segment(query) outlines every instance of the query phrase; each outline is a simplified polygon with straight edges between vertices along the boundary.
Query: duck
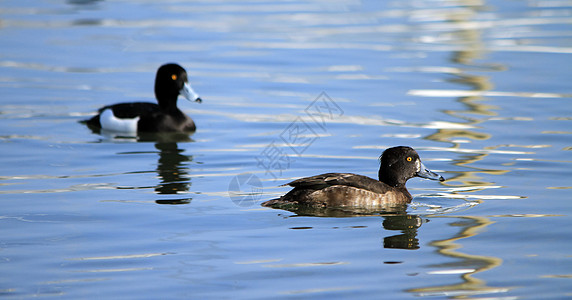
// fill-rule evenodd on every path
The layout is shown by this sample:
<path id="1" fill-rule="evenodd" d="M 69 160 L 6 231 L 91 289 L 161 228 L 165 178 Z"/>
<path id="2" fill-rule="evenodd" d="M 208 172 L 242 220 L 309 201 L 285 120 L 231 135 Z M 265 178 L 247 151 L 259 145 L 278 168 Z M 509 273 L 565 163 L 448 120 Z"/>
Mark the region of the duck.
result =
<path id="1" fill-rule="evenodd" d="M 202 99 L 199 96 L 192 88 L 188 81 L 188 76 L 186 70 L 176 63 L 168 63 L 159 67 L 156 74 L 154 90 L 156 98 L 158 103 L 140 102 L 119 103 L 102 107 L 98 110 L 98 114 L 87 120 L 83 121 L 88 127 L 95 131 L 103 130 L 112 132 L 129 133 L 150 133 L 173 132 L 179 133 L 188 132 L 193 132 L 197 129 L 194 121 L 177 107 L 177 102 L 179 94 L 190 101 L 201 103 Z"/>
<path id="2" fill-rule="evenodd" d="M 329 173 L 297 179 L 284 185 L 294 187 L 282 197 L 264 202 L 260 205 L 265 207 L 280 208 L 288 208 L 294 206 L 301 206 L 319 208 L 344 207 L 372 208 L 404 205 L 411 202 L 412 197 L 405 185 L 408 180 L 414 177 L 419 177 L 433 180 L 444 181 L 444 177 L 426 168 L 418 154 L 413 148 L 406 146 L 399 146 L 386 149 L 379 158 L 380 164 L 378 175 L 379 180 L 365 176 L 351 173 Z"/>

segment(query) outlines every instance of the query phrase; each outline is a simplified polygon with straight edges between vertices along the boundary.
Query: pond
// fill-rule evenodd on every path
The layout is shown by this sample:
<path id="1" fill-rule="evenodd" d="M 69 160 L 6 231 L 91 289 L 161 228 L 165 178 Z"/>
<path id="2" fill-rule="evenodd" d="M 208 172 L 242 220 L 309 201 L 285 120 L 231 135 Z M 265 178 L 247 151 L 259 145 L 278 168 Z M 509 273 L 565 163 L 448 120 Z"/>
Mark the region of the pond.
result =
<path id="1" fill-rule="evenodd" d="M 0 3 L 0 210 L 0 297 L 23 299 L 39 297 L 82 298 L 330 298 L 399 299 L 403 298 L 556 299 L 572 297 L 571 181 L 572 175 L 572 4 L 568 1 L 429 1 L 308 0 L 304 1 L 185 1 L 11 0 Z M 270 209 L 259 204 L 289 192 L 283 184 L 298 178 L 329 172 L 351 172 L 376 178 L 381 151 L 400 144 L 416 148 L 426 166 L 448 179 L 441 182 L 413 178 L 406 184 L 414 198 L 405 210 L 391 213 L 352 215 Z M 94 133 L 78 121 L 89 118 L 103 105 L 133 101 L 154 102 L 153 85 L 157 67 L 175 61 L 187 69 L 192 86 L 204 101 L 200 104 L 179 100 L 179 107 L 194 119 L 198 131 L 183 138 L 118 136 Z"/>

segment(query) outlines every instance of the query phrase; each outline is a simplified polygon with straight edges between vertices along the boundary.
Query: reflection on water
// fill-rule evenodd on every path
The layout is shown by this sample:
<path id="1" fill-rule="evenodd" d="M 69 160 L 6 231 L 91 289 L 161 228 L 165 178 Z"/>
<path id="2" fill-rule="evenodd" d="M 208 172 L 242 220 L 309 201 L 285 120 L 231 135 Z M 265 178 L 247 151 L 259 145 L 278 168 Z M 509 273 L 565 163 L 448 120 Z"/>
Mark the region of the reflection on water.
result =
<path id="1" fill-rule="evenodd" d="M 71 5 L 85 6 L 89 6 L 99 3 L 97 2 L 101 2 L 104 0 L 67 0 L 66 2 Z"/>
<path id="2" fill-rule="evenodd" d="M 367 1 L 341 0 L 334 3 L 317 0 L 268 3 L 261 1 L 136 1 L 69 0 L 59 1 L 4 2 L 1 9 L 2 51 L 0 84 L 6 103 L 1 105 L 5 175 L 1 173 L 2 223 L 7 230 L 0 248 L 5 269 L 10 273 L 0 293 L 21 298 L 62 294 L 75 299 L 92 292 L 132 294 L 145 293 L 137 283 L 149 278 L 156 282 L 148 298 L 171 298 L 183 295 L 247 298 L 296 286 L 292 294 L 325 297 L 355 294 L 372 299 L 389 291 L 391 299 L 415 296 L 466 298 L 486 293 L 528 296 L 529 288 L 510 289 L 524 280 L 566 296 L 561 285 L 567 269 L 543 272 L 566 257 L 567 242 L 557 238 L 566 228 L 565 217 L 534 221 L 531 217 L 570 214 L 563 205 L 570 160 L 555 148 L 570 150 L 568 129 L 569 87 L 565 83 L 569 70 L 553 62 L 570 60 L 570 8 L 564 1 Z M 253 157 L 297 117 L 311 99 L 324 90 L 343 103 L 344 115 L 331 121 L 331 130 L 283 176 L 298 177 L 316 169 L 352 170 L 364 160 L 373 161 L 369 149 L 401 141 L 432 152 L 449 179 L 442 187 L 413 189 L 422 193 L 408 208 L 376 212 L 330 210 L 293 212 L 308 217 L 282 219 L 267 211 L 240 208 L 227 199 L 229 182 L 239 174 L 257 171 Z M 214 106 L 192 110 L 206 122 L 190 151 L 190 138 L 136 137 L 101 137 L 102 144 L 84 142 L 93 139 L 78 126 L 68 126 L 107 98 L 139 96 L 145 85 L 144 74 L 166 59 L 186 60 L 214 99 Z M 500 241 L 503 247 L 527 248 L 540 259 L 519 264 L 526 252 L 489 254 L 490 241 Z M 351 228 L 368 227 L 371 231 L 340 230 L 336 233 L 287 229 Z M 527 137 L 512 137 L 510 131 L 497 132 L 501 120 Z M 232 263 L 236 261 L 281 261 L 285 264 L 265 266 Z M 497 280 L 514 271 L 516 263 L 528 276 Z M 547 73 L 554 84 L 527 86 Z M 551 98 L 552 112 L 535 112 L 546 106 L 540 98 Z M 528 239 L 520 240 L 512 234 L 516 223 Z M 184 207 L 155 205 L 190 203 L 192 194 L 194 202 Z M 541 247 L 550 237 L 555 247 Z M 139 205 L 117 205 L 117 201 L 135 202 Z M 565 180 L 546 180 L 553 174 Z M 279 187 L 263 188 L 265 195 Z M 357 215 L 365 218 L 330 219 Z M 198 156 L 205 166 L 195 167 Z M 537 170 L 545 179 L 532 177 Z M 482 195 L 495 190 L 501 195 Z"/>
<path id="3" fill-rule="evenodd" d="M 417 232 L 423 223 L 423 221 L 418 215 L 414 215 L 404 214 L 406 215 L 385 216 L 382 224 L 384 229 L 389 230 L 397 230 L 402 232 L 400 234 L 391 236 L 384 237 L 383 242 L 384 248 L 416 250 L 420 248 L 417 236 Z"/>
<path id="4" fill-rule="evenodd" d="M 332 217 L 352 217 L 386 215 L 404 215 L 407 207 L 406 203 L 401 205 L 388 205 L 381 207 L 376 207 L 375 209 L 358 207 L 316 207 L 300 205 L 282 205 L 278 208 L 282 210 L 286 210 L 294 213 L 298 216 Z"/>
<path id="5" fill-rule="evenodd" d="M 154 145 L 160 152 L 157 167 L 157 172 L 161 182 L 155 188 L 155 193 L 162 195 L 171 195 L 189 191 L 191 183 L 187 165 L 194 158 L 190 155 L 181 154 L 185 151 L 183 149 L 179 149 L 177 143 L 173 142 L 169 142 L 167 143 L 158 143 Z M 185 204 L 190 203 L 191 199 L 166 199 L 156 200 L 156 203 L 161 204 Z"/>
<path id="6" fill-rule="evenodd" d="M 383 248 L 416 250 L 420 248 L 417 236 L 417 232 L 423 223 L 422 218 L 417 215 L 407 214 L 405 211 L 408 205 L 403 205 L 390 207 L 386 207 L 383 211 L 377 210 L 371 210 L 360 208 L 341 207 L 333 208 L 328 207 L 324 208 L 310 207 L 300 206 L 296 205 L 288 208 L 281 208 L 296 213 L 296 216 L 333 217 L 352 217 L 375 216 L 381 216 L 383 219 L 382 226 L 385 230 L 394 231 L 400 231 L 400 234 L 383 237 Z"/>
<path id="7" fill-rule="evenodd" d="M 484 46 L 480 33 L 481 29 L 468 26 L 459 26 L 459 28 L 468 28 L 463 30 L 459 30 L 452 33 L 452 42 L 464 45 L 462 50 L 452 52 L 451 61 L 459 65 L 453 79 L 447 81 L 467 87 L 469 91 L 481 92 L 494 89 L 494 85 L 487 76 L 470 74 L 465 71 L 469 67 L 479 66 L 479 70 L 501 71 L 505 69 L 501 64 L 495 64 L 492 69 L 490 63 L 479 65 L 474 60 L 482 59 Z M 480 127 L 479 124 L 485 122 L 492 116 L 496 116 L 495 106 L 486 104 L 486 99 L 477 94 L 473 96 L 460 97 L 456 100 L 466 108 L 462 110 L 444 110 L 443 113 L 458 119 L 460 124 L 469 125 L 466 129 L 438 129 L 436 133 L 424 137 L 427 139 L 451 144 L 451 148 L 460 149 L 471 140 L 489 140 L 492 135 L 472 130 Z M 444 184 L 451 186 L 456 182 L 460 182 L 462 186 L 490 186 L 494 183 L 484 181 L 478 174 L 482 173 L 496 175 L 505 174 L 508 170 L 486 170 L 469 166 L 487 157 L 490 153 L 466 153 L 453 164 L 466 168 L 477 169 L 458 172 Z M 482 8 L 482 3 L 476 5 L 467 5 L 466 8 L 472 10 L 472 14 L 454 15 L 449 16 L 448 21 L 457 24 L 466 24 L 471 21 L 471 17 Z M 459 1 L 458 5 L 463 5 L 465 1 Z"/>
<path id="8" fill-rule="evenodd" d="M 436 133 L 429 135 L 425 139 L 451 144 L 452 149 L 460 149 L 472 140 L 487 140 L 492 138 L 491 134 L 479 132 L 475 128 L 481 128 L 480 124 L 497 115 L 497 107 L 487 104 L 486 99 L 481 96 L 480 92 L 492 90 L 494 85 L 488 76 L 470 74 L 464 70 L 476 67 L 482 72 L 487 70 L 495 72 L 507 69 L 501 64 L 479 64 L 474 60 L 483 59 L 485 45 L 482 39 L 481 29 L 470 25 L 471 19 L 482 7 L 484 3 L 470 4 L 475 2 L 458 1 L 458 5 L 463 6 L 472 13 L 447 15 L 446 19 L 461 29 L 451 33 L 451 42 L 463 46 L 460 50 L 452 52 L 451 61 L 455 64 L 459 65 L 458 70 L 448 82 L 462 86 L 469 90 L 477 93 L 457 98 L 457 102 L 463 105 L 464 109 L 460 110 L 447 109 L 442 112 L 457 119 L 460 124 L 469 125 L 465 128 L 451 129 L 438 129 Z M 492 222 L 486 218 L 472 217 L 459 217 L 459 221 L 453 223 L 452 226 L 462 226 L 461 232 L 454 237 L 439 241 L 431 242 L 431 246 L 436 247 L 439 253 L 445 256 L 457 258 L 456 262 L 427 266 L 432 269 L 443 269 L 428 274 L 461 274 L 462 283 L 456 284 L 415 288 L 407 291 L 422 296 L 459 296 L 463 297 L 468 295 L 506 291 L 506 288 L 488 287 L 486 282 L 472 277 L 473 274 L 491 269 L 501 265 L 502 261 L 498 258 L 466 254 L 457 250 L 462 247 L 456 242 L 473 236 Z M 452 162 L 464 170 L 455 172 L 455 176 L 442 184 L 451 187 L 459 187 L 454 182 L 460 182 L 460 186 L 472 187 L 472 191 L 480 191 L 479 187 L 487 188 L 495 184 L 486 180 L 479 174 L 498 175 L 506 174 L 510 170 L 476 168 L 471 165 L 486 158 L 490 152 L 480 153 L 471 153 L 467 152 Z M 458 191 L 450 190 L 451 194 L 456 195 Z M 477 204 L 482 201 L 476 200 Z"/>
<path id="9" fill-rule="evenodd" d="M 456 101 L 463 105 L 464 109 L 458 110 L 446 109 L 441 112 L 459 120 L 457 128 L 438 128 L 436 132 L 425 137 L 426 139 L 450 144 L 450 147 L 440 149 L 464 154 L 454 160 L 453 164 L 462 168 L 462 171 L 450 172 L 456 174 L 442 184 L 452 188 L 471 187 L 472 193 L 482 190 L 474 187 L 488 188 L 495 185 L 495 182 L 486 181 L 481 174 L 492 175 L 503 175 L 511 171 L 506 169 L 485 169 L 472 166 L 486 158 L 492 153 L 523 154 L 527 152 L 495 150 L 502 146 L 488 146 L 483 149 L 467 149 L 466 145 L 470 145 L 472 141 L 484 141 L 493 138 L 492 134 L 480 132 L 475 129 L 486 127 L 481 124 L 487 122 L 498 115 L 498 107 L 487 104 L 486 92 L 494 90 L 494 84 L 486 74 L 486 72 L 498 72 L 508 70 L 502 63 L 478 63 L 477 61 L 483 59 L 486 52 L 486 46 L 483 40 L 482 33 L 483 28 L 479 26 L 472 26 L 473 22 L 472 18 L 483 9 L 484 3 L 476 2 L 457 1 L 457 5 L 462 6 L 464 13 L 460 14 L 452 10 L 449 15 L 445 12 L 439 13 L 440 17 L 454 25 L 458 30 L 448 33 L 446 41 L 459 46 L 457 51 L 452 51 L 450 61 L 459 66 L 454 68 L 444 69 L 446 75 L 454 77 L 445 81 L 464 87 Z M 427 96 L 427 93 L 418 92 L 409 93 L 420 96 Z M 477 71 L 486 75 L 476 75 L 470 72 Z M 451 189 L 451 194 L 456 195 L 458 191 Z M 447 94 L 448 90 L 443 90 L 438 92 Z"/>
<path id="10" fill-rule="evenodd" d="M 191 178 L 189 174 L 188 167 L 189 163 L 193 161 L 193 156 L 183 154 L 185 150 L 179 148 L 178 143 L 185 142 L 193 142 L 188 133 L 139 133 L 134 136 L 126 136 L 120 133 L 111 132 L 94 128 L 90 128 L 94 134 L 101 134 L 103 138 L 100 142 L 105 141 L 115 142 L 119 141 L 140 142 L 145 143 L 150 142 L 154 142 L 159 155 L 156 172 L 160 181 L 154 188 L 155 192 L 160 195 L 175 195 L 188 192 L 191 185 Z M 179 199 L 159 199 L 155 201 L 158 204 L 187 204 L 191 202 L 192 198 L 181 198 Z"/>
<path id="11" fill-rule="evenodd" d="M 486 165 L 485 161 L 492 153 L 514 155 L 535 154 L 535 150 L 552 146 L 550 145 L 517 145 L 504 143 L 491 146 L 483 141 L 500 139 L 492 131 L 484 132 L 479 128 L 491 128 L 487 123 L 492 120 L 522 120 L 533 121 L 533 118 L 503 117 L 500 107 L 488 103 L 496 97 L 537 98 L 563 98 L 571 95 L 563 93 L 507 92 L 495 91 L 495 85 L 490 74 L 507 71 L 508 67 L 503 63 L 480 63 L 491 49 L 490 42 L 483 37 L 484 24 L 471 19 L 481 11 L 485 3 L 469 1 L 455 1 L 457 5 L 462 6 L 464 13 L 457 13 L 442 8 L 438 14 L 446 23 L 442 25 L 455 30 L 443 32 L 436 30 L 425 35 L 424 39 L 430 43 L 442 43 L 452 48 L 450 61 L 455 67 L 431 68 L 424 71 L 439 72 L 446 76 L 445 83 L 459 86 L 453 89 L 431 90 L 411 90 L 408 94 L 423 97 L 456 97 L 456 102 L 462 105 L 462 109 L 442 109 L 443 113 L 455 119 L 460 126 L 453 128 L 437 128 L 436 132 L 423 138 L 451 145 L 438 150 L 462 153 L 451 163 L 461 169 L 450 173 L 455 175 L 442 184 L 447 186 L 446 193 L 439 194 L 445 198 L 472 197 L 466 193 L 474 193 L 474 203 L 481 203 L 487 199 L 524 199 L 526 196 L 502 196 L 482 195 L 477 192 L 493 188 L 506 188 L 489 180 L 495 176 L 506 175 L 512 171 L 509 164 L 495 164 L 494 168 L 474 167 L 478 165 Z M 483 279 L 474 278 L 476 274 L 502 266 L 503 260 L 497 257 L 463 253 L 463 241 L 475 237 L 493 222 L 487 217 L 461 216 L 448 225 L 460 228 L 460 232 L 451 237 L 429 243 L 442 255 L 456 260 L 454 262 L 438 264 L 429 264 L 427 274 L 438 276 L 442 274 L 460 275 L 461 282 L 453 284 L 419 285 L 406 291 L 418 296 L 464 298 L 474 295 L 504 293 L 509 292 L 514 287 L 497 285 L 493 286 Z M 511 51 L 525 51 L 558 52 L 562 53 L 569 52 L 568 48 L 525 46 L 517 42 L 510 45 Z M 536 19 L 520 19 L 524 24 L 551 22 L 562 22 L 562 20 Z M 509 28 L 504 36 L 513 38 L 522 34 L 521 29 Z M 495 20 L 496 25 L 514 26 L 516 20 Z M 499 150 L 506 147 L 513 148 L 526 148 L 527 151 Z M 478 144 L 485 144 L 481 149 L 472 149 Z M 432 18 L 431 12 L 427 12 L 426 19 Z M 499 49 L 499 44 L 491 48 Z M 436 214 L 433 218 L 443 218 Z"/>
<path id="12" fill-rule="evenodd" d="M 463 298 L 470 295 L 475 295 L 493 293 L 501 293 L 506 292 L 512 288 L 508 287 L 488 287 L 486 281 L 472 277 L 476 274 L 501 266 L 502 262 L 501 258 L 468 254 L 458 251 L 462 246 L 459 242 L 477 235 L 493 222 L 487 218 L 466 216 L 468 217 L 458 217 L 458 220 L 449 225 L 461 228 L 460 232 L 453 237 L 442 240 L 431 242 L 431 246 L 436 247 L 438 252 L 445 256 L 455 258 L 455 262 L 436 264 L 426 266 L 432 269 L 436 268 L 441 270 L 427 272 L 432 275 L 453 274 L 461 274 L 461 278 L 463 282 L 456 284 L 432 286 L 409 289 L 408 292 L 413 293 L 419 296 L 441 296 L 458 297 Z"/>

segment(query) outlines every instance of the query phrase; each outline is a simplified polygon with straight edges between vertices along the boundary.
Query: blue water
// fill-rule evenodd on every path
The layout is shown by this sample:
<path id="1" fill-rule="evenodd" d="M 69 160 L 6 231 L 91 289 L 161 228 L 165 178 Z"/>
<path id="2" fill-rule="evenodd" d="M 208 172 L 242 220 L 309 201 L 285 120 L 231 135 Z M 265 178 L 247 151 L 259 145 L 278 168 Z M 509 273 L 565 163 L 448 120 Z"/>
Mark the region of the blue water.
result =
<path id="1" fill-rule="evenodd" d="M 189 298 L 368 298 L 558 299 L 572 297 L 571 187 L 572 113 L 572 5 L 566 1 L 301 1 L 11 1 L 0 2 L 0 297 L 22 299 L 38 297 L 164 299 Z M 407 183 L 414 199 L 403 214 L 344 216 L 296 213 L 260 207 L 261 202 L 285 194 L 289 188 L 280 186 L 292 179 L 328 172 L 351 172 L 376 177 L 377 158 L 386 147 L 406 144 L 417 149 L 426 166 L 448 178 L 442 183 L 414 178 Z M 198 131 L 184 140 L 161 136 L 148 139 L 95 134 L 80 123 L 103 105 L 128 101 L 152 101 L 155 70 L 165 62 L 176 62 L 188 69 L 191 84 L 204 101 L 200 105 L 180 100 L 178 105 L 196 121 Z M 316 104 L 326 105 L 332 113 L 315 115 Z M 305 130 L 302 139 L 292 140 L 291 130 Z"/>

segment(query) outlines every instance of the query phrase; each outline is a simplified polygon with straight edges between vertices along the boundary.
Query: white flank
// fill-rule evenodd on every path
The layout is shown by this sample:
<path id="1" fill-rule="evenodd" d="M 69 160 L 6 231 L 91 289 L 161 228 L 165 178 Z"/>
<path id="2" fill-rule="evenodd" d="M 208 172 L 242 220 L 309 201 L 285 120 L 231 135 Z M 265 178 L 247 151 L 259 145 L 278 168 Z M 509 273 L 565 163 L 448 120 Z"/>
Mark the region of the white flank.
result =
<path id="1" fill-rule="evenodd" d="M 115 117 L 111 109 L 105 109 L 100 115 L 100 122 L 102 129 L 119 132 L 126 132 L 133 133 L 137 132 L 137 124 L 140 118 L 140 117 L 133 118 L 129 119 L 127 118 L 123 119 Z"/>

